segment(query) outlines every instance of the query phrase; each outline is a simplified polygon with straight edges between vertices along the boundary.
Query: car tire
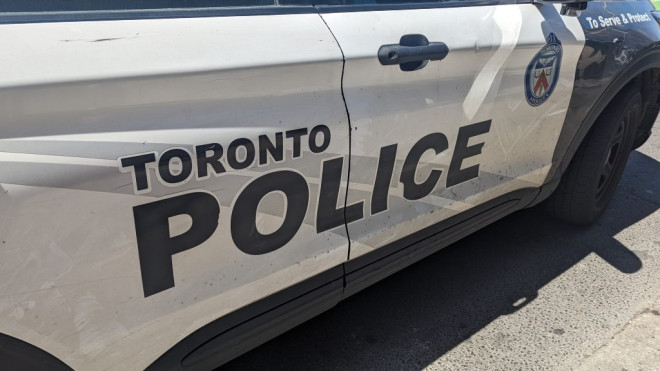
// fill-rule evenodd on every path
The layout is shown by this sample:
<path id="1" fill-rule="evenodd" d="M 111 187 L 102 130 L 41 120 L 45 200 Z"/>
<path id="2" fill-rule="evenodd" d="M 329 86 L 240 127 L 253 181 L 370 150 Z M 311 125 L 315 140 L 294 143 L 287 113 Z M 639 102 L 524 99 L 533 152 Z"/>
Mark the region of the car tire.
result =
<path id="1" fill-rule="evenodd" d="M 546 209 L 551 215 L 573 224 L 586 225 L 593 223 L 603 213 L 612 197 L 621 177 L 631 150 L 632 151 L 641 114 L 642 101 L 641 94 L 633 85 L 626 87 L 620 92 L 599 117 L 575 154 L 553 195 L 546 202 Z"/>

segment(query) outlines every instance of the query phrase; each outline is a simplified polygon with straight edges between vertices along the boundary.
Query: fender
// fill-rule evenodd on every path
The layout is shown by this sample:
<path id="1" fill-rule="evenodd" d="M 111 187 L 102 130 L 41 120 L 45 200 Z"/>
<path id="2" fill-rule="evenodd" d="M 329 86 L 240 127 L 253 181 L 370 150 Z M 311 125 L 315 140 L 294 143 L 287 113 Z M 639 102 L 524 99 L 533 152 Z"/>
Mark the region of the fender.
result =
<path id="1" fill-rule="evenodd" d="M 608 105 L 622 89 L 636 77 L 645 71 L 654 68 L 660 68 L 660 43 L 657 43 L 641 57 L 632 63 L 628 65 L 615 77 L 595 103 L 587 115 L 578 126 L 574 123 L 568 122 L 568 117 L 561 135 L 564 136 L 567 127 L 576 126 L 572 139 L 567 149 L 563 151 L 555 151 L 553 159 L 553 169 L 550 170 L 549 179 L 558 180 L 566 169 L 583 140 L 594 124 L 596 120 Z M 562 154 L 563 156 L 559 161 L 559 158 Z"/>
<path id="2" fill-rule="evenodd" d="M 561 179 L 582 142 L 593 126 L 596 120 L 609 104 L 624 87 L 645 71 L 655 68 L 660 68 L 660 43 L 657 43 L 642 56 L 632 63 L 623 68 L 619 74 L 612 80 L 583 119 L 577 117 L 569 118 L 571 108 L 562 129 L 557 146 L 553 155 L 552 165 L 545 183 L 536 199 L 528 206 L 531 207 L 540 203 L 550 196 L 558 186 Z"/>
<path id="3" fill-rule="evenodd" d="M 585 31 L 586 42 L 576 70 L 575 83 L 567 114 L 553 155 L 552 166 L 538 196 L 529 206 L 533 206 L 543 201 L 554 192 L 577 150 L 597 119 L 608 105 L 624 87 L 645 71 L 660 67 L 660 35 L 657 22 L 649 22 L 643 25 L 639 23 L 634 27 L 627 25 L 620 27 L 602 28 L 592 31 L 588 25 L 588 17 L 596 18 L 600 14 L 605 11 L 604 6 L 619 7 L 621 11 L 632 9 L 638 12 L 649 11 L 657 21 L 657 12 L 653 12 L 653 6 L 647 2 L 613 3 L 589 2 L 589 8 L 579 17 Z M 639 41 L 631 42 L 632 37 Z"/>

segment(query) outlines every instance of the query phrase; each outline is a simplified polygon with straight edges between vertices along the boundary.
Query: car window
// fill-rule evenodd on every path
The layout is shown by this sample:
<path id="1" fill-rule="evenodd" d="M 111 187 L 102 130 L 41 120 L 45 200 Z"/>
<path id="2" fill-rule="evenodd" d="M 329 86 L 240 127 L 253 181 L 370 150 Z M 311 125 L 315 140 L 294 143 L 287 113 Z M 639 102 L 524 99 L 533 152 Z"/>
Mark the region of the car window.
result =
<path id="1" fill-rule="evenodd" d="M 413 8 L 424 8 L 441 7 L 445 6 L 449 7 L 483 5 L 502 4 L 509 4 L 523 2 L 531 2 L 531 0 L 313 0 L 314 5 L 335 7 L 343 9 L 343 6 L 356 7 L 356 8 L 367 7 L 402 9 Z"/>
<path id="2" fill-rule="evenodd" d="M 320 5 L 359 5 L 382 4 L 417 4 L 438 3 L 453 2 L 462 0 L 318 0 L 313 3 Z"/>
<path id="3" fill-rule="evenodd" d="M 128 10 L 163 9 L 190 8 L 231 7 L 283 6 L 284 5 L 311 5 L 311 0 L 32 0 L 28 1 L 22 0 L 2 0 L 0 3 L 0 13 L 35 12 L 89 11 Z"/>

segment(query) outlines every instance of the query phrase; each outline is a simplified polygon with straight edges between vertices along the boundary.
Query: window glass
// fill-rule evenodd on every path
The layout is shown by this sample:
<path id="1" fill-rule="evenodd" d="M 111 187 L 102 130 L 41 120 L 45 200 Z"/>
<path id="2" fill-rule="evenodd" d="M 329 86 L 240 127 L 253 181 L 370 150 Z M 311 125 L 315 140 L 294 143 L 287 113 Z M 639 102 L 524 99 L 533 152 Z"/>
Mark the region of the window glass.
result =
<path id="1" fill-rule="evenodd" d="M 66 11 L 92 11 L 115 10 L 132 10 L 151 9 L 186 8 L 231 7 L 247 7 L 264 6 L 287 5 L 307 5 L 311 4 L 311 0 L 0 0 L 0 12 L 8 13 L 21 12 L 43 12 Z"/>
<path id="2" fill-rule="evenodd" d="M 458 0 L 317 0 L 313 2 L 317 5 L 360 5 L 383 4 L 416 4 L 437 3 L 441 3 L 453 1 L 460 1 Z"/>

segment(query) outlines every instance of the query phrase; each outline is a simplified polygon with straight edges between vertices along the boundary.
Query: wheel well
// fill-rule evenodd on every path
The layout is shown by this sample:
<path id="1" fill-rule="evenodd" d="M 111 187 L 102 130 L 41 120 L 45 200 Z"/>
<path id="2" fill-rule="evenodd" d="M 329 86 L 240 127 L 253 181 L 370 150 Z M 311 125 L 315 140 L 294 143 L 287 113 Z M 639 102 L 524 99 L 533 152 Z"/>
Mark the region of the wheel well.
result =
<path id="1" fill-rule="evenodd" d="M 580 119 L 581 123 L 575 132 L 567 131 L 566 135 L 573 139 L 567 147 L 558 147 L 554 154 L 562 157 L 553 158 L 553 164 L 548 176 L 537 197 L 528 207 L 534 206 L 550 196 L 558 186 L 564 172 L 567 168 L 576 152 L 590 132 L 594 129 L 594 124 L 603 113 L 608 105 L 616 100 L 621 92 L 627 87 L 633 85 L 642 93 L 642 119 L 638 128 L 633 148 L 639 148 L 650 136 L 652 127 L 658 116 L 660 109 L 660 48 L 656 52 L 650 53 L 631 66 L 612 81 L 609 87 L 595 104 L 591 112 L 585 117 Z M 630 73 L 637 68 L 643 70 L 635 74 Z M 617 90 L 611 89 L 617 85 L 621 87 Z"/>
<path id="2" fill-rule="evenodd" d="M 642 94 L 642 118 L 637 130 L 637 137 L 633 148 L 639 147 L 650 136 L 650 132 L 660 110 L 660 68 L 649 68 L 639 73 L 617 91 L 613 96 L 604 106 L 585 134 L 581 139 L 576 149 L 580 147 L 591 131 L 597 130 L 594 124 L 607 110 L 608 106 L 617 100 L 626 89 L 633 87 Z M 649 133 L 645 138 L 639 138 L 645 133 Z M 643 139 L 641 143 L 637 142 Z M 571 161 L 573 156 L 570 155 Z"/>
<path id="3" fill-rule="evenodd" d="M 626 89 L 632 86 L 642 94 L 642 114 L 639 126 L 637 128 L 636 138 L 633 147 L 635 149 L 642 145 L 650 136 L 651 130 L 658 116 L 660 109 L 660 68 L 649 68 L 639 73 L 619 89 L 616 93 L 607 103 L 594 121 L 594 124 L 606 111 L 607 106 L 615 102 Z M 592 124 L 588 131 L 581 139 L 579 145 L 576 149 L 580 147 L 592 130 L 597 130 L 595 126 L 597 126 Z M 573 156 L 570 156 L 571 161 Z"/>
<path id="4" fill-rule="evenodd" d="M 637 75 L 630 83 L 636 85 L 641 93 L 643 101 L 642 112 L 642 118 L 639 125 L 634 145 L 634 149 L 640 147 L 650 136 L 652 128 L 658 116 L 660 109 L 660 68 L 650 68 Z"/>

